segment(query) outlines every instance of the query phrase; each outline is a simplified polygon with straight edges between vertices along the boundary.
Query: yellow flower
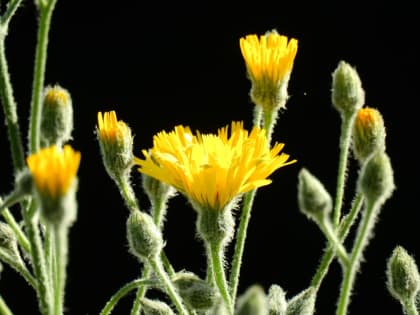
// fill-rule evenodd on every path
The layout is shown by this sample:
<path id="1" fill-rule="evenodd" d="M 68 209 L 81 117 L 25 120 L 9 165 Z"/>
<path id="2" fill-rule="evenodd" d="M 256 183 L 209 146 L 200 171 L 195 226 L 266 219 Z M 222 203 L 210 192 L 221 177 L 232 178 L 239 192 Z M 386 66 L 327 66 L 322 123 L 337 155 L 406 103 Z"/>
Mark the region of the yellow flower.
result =
<path id="1" fill-rule="evenodd" d="M 65 196 L 76 177 L 80 162 L 81 154 L 73 150 L 69 145 L 65 145 L 63 149 L 61 149 L 55 145 L 48 148 L 42 149 L 36 153 L 31 155 L 27 158 L 27 163 L 35 184 L 36 188 L 40 194 L 54 199 Z"/>
<path id="2" fill-rule="evenodd" d="M 193 202 L 203 207 L 222 211 L 236 196 L 251 190 L 272 183 L 267 177 L 277 169 L 295 162 L 296 161 L 288 161 L 289 155 L 280 152 L 285 144 L 278 143 L 270 150 L 265 130 L 255 126 L 250 133 L 243 129 L 243 123 L 233 121 L 229 135 L 228 126 L 219 129 L 218 134 L 193 134 L 189 127 L 179 126 L 169 133 L 163 131 L 154 136 L 153 147 L 150 151 L 142 150 L 145 159 L 135 158 L 135 162 L 139 167 L 140 172 L 173 186 Z"/>
<path id="3" fill-rule="evenodd" d="M 287 85 L 292 69 L 298 46 L 298 41 L 295 39 L 289 39 L 285 36 L 279 35 L 275 30 L 259 37 L 256 35 L 248 35 L 240 40 L 240 48 L 245 61 L 248 73 L 252 83 L 251 97 L 256 104 L 272 110 L 280 106 L 283 106 L 287 98 Z"/>
<path id="4" fill-rule="evenodd" d="M 131 133 L 127 125 L 122 121 L 118 121 L 115 110 L 114 111 L 106 112 L 103 115 L 102 112 L 98 112 L 98 129 L 101 140 L 106 142 L 113 143 L 111 142 L 121 141 L 129 135 L 131 138 Z"/>
<path id="5" fill-rule="evenodd" d="M 103 114 L 98 111 L 98 121 L 97 130 L 101 153 L 104 165 L 110 177 L 118 182 L 123 178 L 127 178 L 133 163 L 133 151 L 132 153 L 133 141 L 130 129 L 124 121 L 117 120 L 116 111 L 110 111 Z"/>

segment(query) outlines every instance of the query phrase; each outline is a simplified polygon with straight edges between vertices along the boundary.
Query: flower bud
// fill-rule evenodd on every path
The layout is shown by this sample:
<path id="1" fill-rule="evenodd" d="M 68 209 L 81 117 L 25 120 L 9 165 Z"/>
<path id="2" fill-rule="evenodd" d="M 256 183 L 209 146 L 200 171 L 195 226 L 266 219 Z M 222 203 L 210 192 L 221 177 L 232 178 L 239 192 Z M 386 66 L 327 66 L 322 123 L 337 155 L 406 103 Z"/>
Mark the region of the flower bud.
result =
<path id="1" fill-rule="evenodd" d="M 285 293 L 281 287 L 277 285 L 272 285 L 269 290 L 268 297 L 268 305 L 269 315 L 286 315 L 287 305 L 287 303 Z"/>
<path id="2" fill-rule="evenodd" d="M 330 194 L 326 190 L 321 182 L 307 170 L 304 168 L 299 172 L 298 179 L 298 202 L 301 212 L 310 218 L 316 221 L 328 216 L 332 209 L 332 200 Z"/>
<path id="3" fill-rule="evenodd" d="M 314 287 L 310 287 L 303 291 L 294 297 L 289 301 L 286 314 L 289 315 L 313 315 L 315 311 L 315 307 L 316 291 Z"/>
<path id="4" fill-rule="evenodd" d="M 21 260 L 20 254 L 18 249 L 17 240 L 15 235 L 13 231 L 9 225 L 5 223 L 0 221 L 0 249 L 1 249 L 11 258 L 17 260 Z"/>
<path id="5" fill-rule="evenodd" d="M 389 291 L 393 297 L 400 301 L 406 301 L 413 300 L 420 289 L 420 275 L 416 264 L 414 260 L 406 251 L 403 247 L 397 246 L 394 250 L 387 264 L 387 286 Z"/>
<path id="6" fill-rule="evenodd" d="M 101 111 L 98 114 L 98 120 L 97 133 L 103 162 L 108 174 L 113 180 L 118 182 L 122 178 L 127 178 L 133 164 L 133 141 L 130 129 L 125 122 L 118 120 L 115 111 L 106 112 L 102 115 Z"/>
<path id="7" fill-rule="evenodd" d="M 164 244 L 160 230 L 158 229 L 150 215 L 140 211 L 132 211 L 127 221 L 127 236 L 130 252 L 135 256 L 144 262 L 151 258 L 155 257 L 160 254 Z"/>
<path id="8" fill-rule="evenodd" d="M 341 60 L 332 75 L 332 102 L 334 107 L 344 116 L 350 116 L 357 112 L 363 105 L 365 100 L 365 94 L 359 77 L 355 69 L 347 63 Z"/>
<path id="9" fill-rule="evenodd" d="M 174 284 L 177 288 L 179 293 L 188 307 L 200 312 L 204 312 L 208 310 L 213 307 L 219 297 L 217 290 L 213 286 L 209 285 L 206 281 L 201 279 L 193 273 L 187 272 L 178 273 L 172 280 Z"/>
<path id="10" fill-rule="evenodd" d="M 378 110 L 367 107 L 366 108 L 360 109 L 357 114 L 353 129 L 353 152 L 356 158 L 361 164 L 372 154 L 378 151 L 385 151 L 385 128 L 382 116 Z"/>
<path id="11" fill-rule="evenodd" d="M 58 85 L 52 86 L 47 86 L 44 91 L 43 107 L 42 111 L 40 136 L 43 147 L 47 147 L 55 144 L 60 146 L 71 139 L 71 135 L 73 128 L 73 109 L 71 97 L 68 91 Z"/>
<path id="12" fill-rule="evenodd" d="M 377 152 L 370 157 L 363 166 L 360 173 L 358 183 L 359 190 L 362 192 L 366 199 L 372 202 L 377 202 L 384 203 L 392 194 L 395 187 L 394 182 L 393 171 L 389 157 L 385 152 Z"/>
<path id="13" fill-rule="evenodd" d="M 141 314 L 150 315 L 175 315 L 175 314 L 171 308 L 165 303 L 157 300 L 153 300 L 146 298 L 142 298 L 141 301 L 142 309 L 143 313 Z"/>
<path id="14" fill-rule="evenodd" d="M 247 291 L 243 295 L 238 298 L 236 311 L 235 314 L 238 315 L 268 315 L 267 298 L 263 289 L 263 288 L 257 285 L 254 285 L 247 289 Z"/>

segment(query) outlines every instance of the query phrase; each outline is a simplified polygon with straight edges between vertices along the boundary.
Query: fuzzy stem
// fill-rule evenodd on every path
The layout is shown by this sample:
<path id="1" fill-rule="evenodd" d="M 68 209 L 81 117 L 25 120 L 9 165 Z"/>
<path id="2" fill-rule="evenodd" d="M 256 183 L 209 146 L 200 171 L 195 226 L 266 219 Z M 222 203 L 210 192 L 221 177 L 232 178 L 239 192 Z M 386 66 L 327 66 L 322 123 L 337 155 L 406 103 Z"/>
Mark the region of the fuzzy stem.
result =
<path id="1" fill-rule="evenodd" d="M 232 264 L 229 281 L 231 286 L 230 291 L 231 300 L 234 302 L 236 299 L 240 275 L 240 272 L 244 250 L 248 227 L 251 215 L 252 206 L 257 190 L 253 190 L 245 194 L 244 198 L 244 202 L 241 214 L 240 222 L 237 233 L 233 259 Z"/>
<path id="2" fill-rule="evenodd" d="M 4 249 L 0 248 L 0 261 L 2 261 L 6 263 L 23 277 L 28 283 L 32 288 L 36 289 L 37 285 L 36 279 L 34 278 L 26 267 L 22 260 L 18 257 L 12 257 L 5 252 Z M 1 311 L 0 314 L 2 314 Z"/>
<path id="3" fill-rule="evenodd" d="M 137 289 L 137 288 L 155 284 L 155 282 L 150 280 L 141 279 L 137 279 L 125 285 L 116 292 L 110 299 L 106 304 L 100 313 L 100 315 L 109 315 L 115 307 L 119 301 L 119 300 L 125 296 L 133 290 Z"/>
<path id="4" fill-rule="evenodd" d="M 29 126 L 29 133 L 28 137 L 29 141 L 29 150 L 31 154 L 37 152 L 40 146 L 40 129 L 42 109 L 42 96 L 44 87 L 46 63 L 47 61 L 47 55 L 48 39 L 52 16 L 57 0 L 50 0 L 44 5 L 40 5 L 39 8 L 40 12 L 39 17 L 39 24 L 36 44 L 36 48 L 34 69 L 30 119 Z"/>
<path id="5" fill-rule="evenodd" d="M 136 211 L 140 211 L 136 197 L 132 188 L 130 184 L 128 176 L 122 176 L 119 178 L 117 178 L 116 182 L 124 201 L 125 201 L 127 207 L 130 212 Z"/>
<path id="6" fill-rule="evenodd" d="M 234 311 L 234 306 L 231 297 L 230 292 L 226 278 L 223 263 L 223 248 L 221 244 L 214 244 L 210 243 L 208 246 L 209 257 L 211 258 L 211 264 L 213 271 L 214 280 L 217 286 L 223 300 L 225 304 L 229 315 L 233 315 Z"/>
<path id="7" fill-rule="evenodd" d="M 414 299 L 409 299 L 411 300 L 403 301 L 402 305 L 403 307 L 404 314 L 409 315 L 419 315 L 419 313 L 416 306 L 415 301 Z"/>
<path id="8" fill-rule="evenodd" d="M 160 257 L 155 257 L 148 260 L 153 270 L 160 281 L 163 287 L 165 288 L 166 292 L 171 299 L 178 311 L 180 315 L 189 315 L 188 311 L 183 304 L 181 298 L 177 292 L 175 288 L 168 275 L 164 269 L 160 260 Z"/>
<path id="9" fill-rule="evenodd" d="M 363 197 L 361 193 L 358 193 L 353 203 L 352 208 L 349 213 L 342 221 L 339 228 L 338 234 L 340 242 L 344 242 L 357 216 L 360 211 L 363 201 Z M 335 256 L 334 249 L 329 243 L 321 259 L 321 262 L 311 282 L 311 286 L 319 289 L 320 286 L 327 273 L 329 267 Z"/>
<path id="10" fill-rule="evenodd" d="M 30 245 L 28 240 L 26 236 L 13 216 L 8 209 L 4 209 L 2 212 L 2 216 L 3 216 L 5 220 L 14 232 L 17 239 L 18 243 L 25 253 L 29 253 L 30 251 Z"/>
<path id="11" fill-rule="evenodd" d="M 341 263 L 344 267 L 348 267 L 349 263 L 349 256 L 347 252 L 339 238 L 336 234 L 332 227 L 330 222 L 324 219 L 319 221 L 319 226 L 333 248 Z"/>
<path id="12" fill-rule="evenodd" d="M 343 115 L 342 120 L 340 142 L 339 146 L 340 148 L 339 160 L 337 176 L 336 194 L 333 213 L 333 224 L 334 228 L 337 228 L 340 222 L 341 216 L 341 210 L 343 201 L 346 177 L 346 173 L 348 162 L 349 151 L 351 139 L 351 131 L 356 115 Z"/>
<path id="13" fill-rule="evenodd" d="M 354 284 L 357 272 L 359 269 L 363 252 L 367 245 L 370 236 L 374 226 L 376 214 L 374 214 L 378 211 L 378 207 L 377 203 L 367 200 L 365 212 L 360 223 L 360 225 L 356 235 L 355 242 L 350 257 L 350 262 L 349 267 L 344 269 L 344 276 L 341 287 L 336 314 L 339 315 L 346 315 L 350 301 L 350 297 Z"/>
<path id="14" fill-rule="evenodd" d="M 42 315 L 48 315 L 52 314 L 52 299 L 50 282 L 47 275 L 47 271 L 43 248 L 38 225 L 38 221 L 29 215 L 37 206 L 33 201 L 28 212 L 24 212 L 24 217 L 26 230 L 31 247 L 31 258 L 35 276 L 37 280 L 37 292 L 39 308 Z"/>
<path id="15" fill-rule="evenodd" d="M 14 168 L 17 171 L 23 169 L 25 164 L 24 159 L 24 154 L 19 125 L 15 100 L 13 94 L 13 89 L 10 80 L 7 61 L 5 53 L 5 40 L 7 32 L 7 25 L 4 25 L 4 19 L 0 25 L 0 98 L 3 108 L 8 134 L 10 145 L 12 160 Z"/>
<path id="16" fill-rule="evenodd" d="M 54 315 L 62 315 L 63 311 L 65 291 L 66 275 L 67 260 L 68 252 L 68 243 L 67 236 L 68 228 L 65 226 L 53 226 L 52 229 L 55 263 L 55 268 L 54 266 L 55 274 L 53 275 L 54 281 Z"/>

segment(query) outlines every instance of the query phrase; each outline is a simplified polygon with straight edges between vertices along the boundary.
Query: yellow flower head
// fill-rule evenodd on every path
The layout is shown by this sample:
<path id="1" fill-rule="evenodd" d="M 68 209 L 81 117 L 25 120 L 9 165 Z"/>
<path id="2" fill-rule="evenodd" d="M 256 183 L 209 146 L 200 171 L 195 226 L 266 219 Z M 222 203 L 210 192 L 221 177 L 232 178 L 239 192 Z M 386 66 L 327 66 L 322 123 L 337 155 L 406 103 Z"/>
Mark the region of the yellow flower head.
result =
<path id="1" fill-rule="evenodd" d="M 250 190 L 272 183 L 267 177 L 277 169 L 296 161 L 288 161 L 289 155 L 280 152 L 285 144 L 278 143 L 270 150 L 265 130 L 255 127 L 250 133 L 243 129 L 243 123 L 233 121 L 229 135 L 228 126 L 219 129 L 218 134 L 193 134 L 189 127 L 179 126 L 169 133 L 163 131 L 154 136 L 153 149 L 142 151 L 145 159 L 135 158 L 135 162 L 139 167 L 140 172 L 157 179 L 174 187 L 189 198 L 194 203 L 206 208 L 222 210 L 237 196 Z"/>
<path id="2" fill-rule="evenodd" d="M 285 36 L 280 35 L 276 32 L 270 32 L 259 37 L 256 35 L 248 35 L 245 37 L 240 39 L 240 45 L 241 51 L 246 63 L 251 78 L 255 80 L 268 80 L 275 83 L 280 81 L 291 72 L 296 54 L 297 53 L 298 43 L 296 39 L 289 39 Z"/>
<path id="3" fill-rule="evenodd" d="M 378 110 L 370 107 L 366 107 L 359 110 L 356 117 L 353 130 L 353 151 L 357 159 L 361 162 L 365 161 L 371 154 L 379 150 L 385 150 L 385 139 L 386 135 L 383 117 Z"/>
<path id="4" fill-rule="evenodd" d="M 41 195 L 54 199 L 65 196 L 74 180 L 76 177 L 80 162 L 81 154 L 73 150 L 69 145 L 65 145 L 63 149 L 61 149 L 55 145 L 48 148 L 42 149 L 36 153 L 31 155 L 27 158 L 28 167 L 32 175 L 36 188 Z"/>
<path id="5" fill-rule="evenodd" d="M 131 132 L 127 125 L 122 120 L 118 121 L 115 110 L 114 111 L 106 112 L 103 115 L 102 112 L 98 112 L 98 130 L 100 139 L 105 142 L 112 143 L 117 141 L 121 141 L 128 136 L 131 137 Z"/>

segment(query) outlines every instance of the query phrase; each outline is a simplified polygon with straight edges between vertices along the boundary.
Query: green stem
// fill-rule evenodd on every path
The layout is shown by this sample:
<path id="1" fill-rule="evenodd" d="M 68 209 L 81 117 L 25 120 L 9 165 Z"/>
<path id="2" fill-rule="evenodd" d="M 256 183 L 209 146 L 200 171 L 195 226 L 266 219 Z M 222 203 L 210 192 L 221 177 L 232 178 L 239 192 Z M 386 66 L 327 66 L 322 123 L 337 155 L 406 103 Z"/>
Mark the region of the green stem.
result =
<path id="1" fill-rule="evenodd" d="M 37 220 L 33 217 L 29 217 L 30 214 L 36 206 L 35 202 L 32 202 L 28 212 L 24 212 L 24 218 L 26 230 L 28 237 L 29 242 L 31 246 L 31 258 L 35 276 L 37 280 L 37 292 L 38 300 L 40 311 L 42 315 L 50 315 L 52 312 L 52 303 L 51 288 L 49 279 L 47 273 L 45 258 Z"/>
<path id="2" fill-rule="evenodd" d="M 241 215 L 240 222 L 237 233 L 233 259 L 232 264 L 229 281 L 230 285 L 230 294 L 233 304 L 236 299 L 240 275 L 240 272 L 244 250 L 248 227 L 251 215 L 252 206 L 257 190 L 253 190 L 245 194 L 244 198 L 244 202 Z"/>
<path id="3" fill-rule="evenodd" d="M 116 292 L 110 299 L 100 313 L 100 315 L 109 315 L 115 307 L 121 298 L 122 298 L 132 291 L 140 287 L 151 285 L 155 285 L 155 281 L 141 279 L 137 279 L 125 285 Z"/>
<path id="4" fill-rule="evenodd" d="M 11 19 L 22 2 L 24 0 L 10 0 L 8 4 L 5 12 L 1 18 L 1 22 L 0 23 L 5 26 L 9 26 L 7 25 L 9 24 Z"/>
<path id="5" fill-rule="evenodd" d="M 4 300 L 0 294 L 0 314 L 3 315 L 13 315 L 12 311 L 10 309 L 7 305 L 5 301 Z"/>
<path id="6" fill-rule="evenodd" d="M 262 115 L 263 109 L 262 111 L 262 106 L 256 105 L 254 107 L 253 121 L 253 125 L 256 126 L 261 127 L 262 119 Z"/>
<path id="7" fill-rule="evenodd" d="M 57 0 L 50 0 L 44 5 L 40 5 L 39 8 L 40 12 L 38 32 L 36 44 L 36 49 L 32 92 L 30 121 L 29 126 L 29 133 L 28 137 L 29 141 L 29 150 L 31 154 L 37 152 L 40 146 L 40 129 L 42 109 L 42 98 L 44 86 L 47 55 L 48 39 L 52 16 Z"/>
<path id="8" fill-rule="evenodd" d="M 66 226 L 53 226 L 52 229 L 52 233 L 53 239 L 55 264 L 54 285 L 54 315 L 62 315 L 63 311 L 66 277 L 66 269 L 67 265 L 68 245 L 67 235 L 68 229 Z"/>
<path id="9" fill-rule="evenodd" d="M 129 211 L 140 211 L 137 200 L 135 196 L 135 194 L 129 182 L 128 176 L 119 177 L 116 181 L 118 187 L 119 187 L 121 195 L 123 198 Z"/>
<path id="10" fill-rule="evenodd" d="M 404 314 L 409 315 L 419 315 L 419 313 L 416 307 L 415 300 L 416 299 L 412 299 L 410 300 L 404 301 L 402 305 L 403 306 Z"/>
<path id="11" fill-rule="evenodd" d="M 368 200 L 366 204 L 366 208 L 359 227 L 351 254 L 349 267 L 344 270 L 344 276 L 340 292 L 336 315 L 346 315 L 350 301 L 350 297 L 354 284 L 357 272 L 359 269 L 363 251 L 367 246 L 369 237 L 373 229 L 376 215 L 375 214 L 378 210 L 378 205 L 374 202 Z"/>
<path id="12" fill-rule="evenodd" d="M 166 292 L 171 299 L 178 311 L 179 315 L 189 315 L 188 311 L 183 304 L 181 298 L 177 292 L 175 288 L 168 275 L 164 269 L 160 260 L 160 257 L 155 257 L 148 260 L 154 272 L 160 281 L 163 287 L 165 288 Z"/>
<path id="13" fill-rule="evenodd" d="M 23 262 L 20 258 L 21 257 L 13 257 L 7 254 L 4 250 L 4 249 L 0 248 L 0 260 L 6 263 L 23 277 L 28 283 L 30 285 L 35 289 L 36 289 L 37 285 L 36 279 L 34 278 L 28 270 Z"/>
<path id="14" fill-rule="evenodd" d="M 348 162 L 349 151 L 351 139 L 351 132 L 354 120 L 356 116 L 355 115 L 347 116 L 342 115 L 342 120 L 340 142 L 339 146 L 340 148 L 339 160 L 337 176 L 336 196 L 335 199 L 333 215 L 333 224 L 334 228 L 338 227 L 341 217 L 341 210 L 343 201 L 345 185 L 346 173 Z"/>
<path id="15" fill-rule="evenodd" d="M 30 245 L 28 240 L 26 236 L 13 216 L 8 209 L 4 209 L 2 213 L 2 217 L 3 216 L 5 220 L 14 232 L 17 239 L 18 243 L 20 246 L 25 252 L 25 253 L 29 253 L 30 251 Z"/>
<path id="16" fill-rule="evenodd" d="M 228 283 L 227 282 L 223 265 L 223 249 L 221 244 L 211 244 L 210 242 L 208 250 L 209 252 L 209 257 L 211 257 L 211 265 L 213 269 L 213 273 L 215 282 L 217 286 L 221 296 L 226 306 L 229 315 L 233 315 L 234 311 L 234 306 L 232 302 L 231 296 L 229 293 Z"/>
<path id="17" fill-rule="evenodd" d="M 358 213 L 359 213 L 361 206 L 363 202 L 363 198 L 362 194 L 358 193 L 353 203 L 352 209 L 348 215 L 343 219 L 340 225 L 338 234 L 340 242 L 343 243 L 347 236 L 349 232 L 351 227 L 354 223 Z M 329 267 L 335 256 L 334 248 L 329 244 L 325 250 L 319 266 L 311 282 L 311 286 L 319 289 L 320 286 L 327 273 Z"/>
<path id="18" fill-rule="evenodd" d="M 331 245 L 333 247 L 336 254 L 339 258 L 340 261 L 343 266 L 344 267 L 348 267 L 349 263 L 349 257 L 347 252 L 339 238 L 336 234 L 334 230 L 333 230 L 330 222 L 326 220 L 321 220 L 319 223 L 320 230 L 321 229 Z"/>
<path id="19" fill-rule="evenodd" d="M 0 97 L 3 107 L 10 145 L 12 160 L 15 171 L 18 171 L 23 169 L 25 165 L 24 158 L 24 154 L 17 114 L 16 105 L 13 93 L 13 89 L 11 84 L 7 61 L 5 53 L 5 39 L 7 31 L 7 25 L 3 25 L 4 21 L 0 27 Z"/>
<path id="20" fill-rule="evenodd" d="M 272 135 L 274 131 L 274 127 L 278 116 L 278 111 L 276 110 L 272 110 L 274 111 L 263 111 L 263 118 L 264 118 L 263 122 L 263 126 L 266 131 L 267 135 L 267 142 L 270 146 L 272 138 Z"/>

